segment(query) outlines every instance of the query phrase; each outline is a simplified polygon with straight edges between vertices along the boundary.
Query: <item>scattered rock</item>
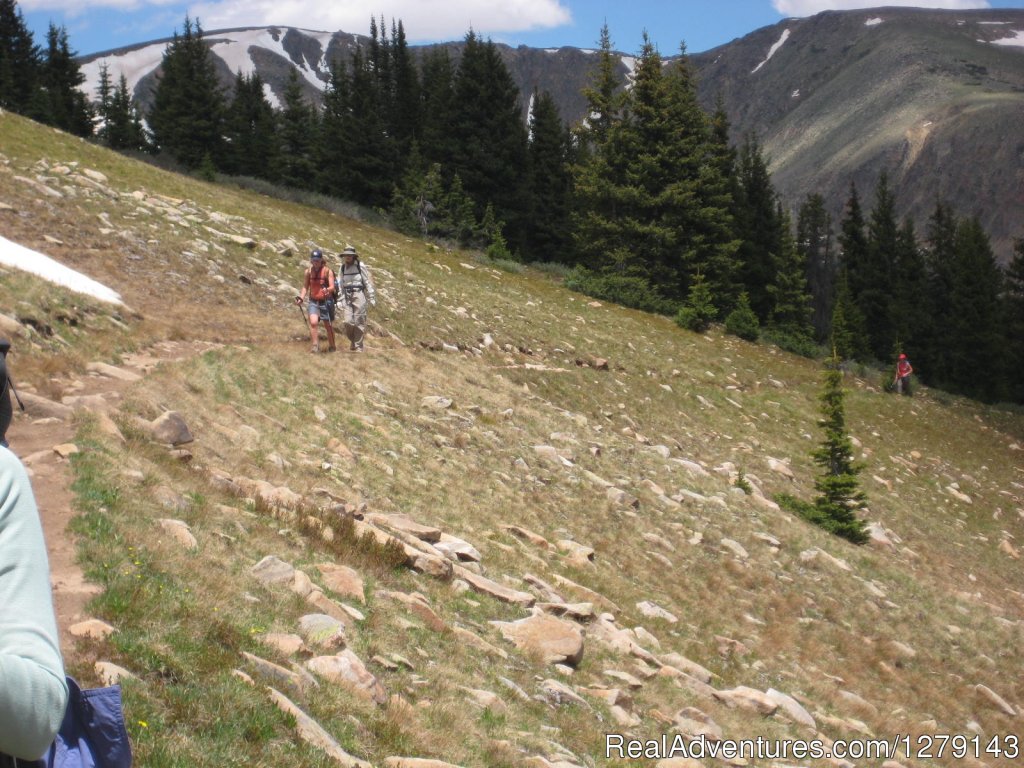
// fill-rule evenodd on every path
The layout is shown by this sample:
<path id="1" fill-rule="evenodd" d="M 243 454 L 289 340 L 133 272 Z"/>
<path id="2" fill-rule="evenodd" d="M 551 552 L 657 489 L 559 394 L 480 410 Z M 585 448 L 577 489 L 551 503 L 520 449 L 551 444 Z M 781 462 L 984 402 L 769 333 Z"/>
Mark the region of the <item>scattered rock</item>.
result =
<path id="1" fill-rule="evenodd" d="M 308 614 L 299 619 L 299 632 L 308 643 L 327 649 L 344 647 L 346 643 L 345 626 L 341 620 L 326 614 Z"/>
<path id="2" fill-rule="evenodd" d="M 1003 698 L 991 689 L 983 684 L 979 684 L 975 686 L 975 691 L 985 700 L 991 705 L 1009 717 L 1017 717 L 1017 711 Z"/>
<path id="3" fill-rule="evenodd" d="M 253 668 L 259 677 L 269 681 L 273 685 L 285 687 L 296 693 L 300 693 L 310 687 L 310 678 L 306 675 L 291 670 L 247 652 L 242 652 L 242 656 Z M 313 686 L 317 685 L 314 680 Z"/>
<path id="4" fill-rule="evenodd" d="M 824 566 L 847 572 L 851 572 L 852 568 L 844 561 L 833 556 L 818 548 L 811 548 L 800 553 L 800 559 L 803 563 L 820 567 Z"/>
<path id="5" fill-rule="evenodd" d="M 384 704 L 388 699 L 383 687 L 363 663 L 351 650 L 347 648 L 336 655 L 315 657 L 306 662 L 306 667 L 320 677 L 331 682 L 348 685 L 361 695 L 366 697 L 378 704 Z"/>
<path id="6" fill-rule="evenodd" d="M 317 566 L 325 586 L 332 591 L 344 597 L 351 597 L 365 604 L 365 588 L 363 580 L 359 573 L 353 569 L 346 566 L 334 564 L 321 564 Z"/>
<path id="7" fill-rule="evenodd" d="M 574 667 L 582 660 L 584 649 L 584 639 L 580 628 L 576 625 L 549 615 L 541 614 L 513 622 L 491 622 L 501 633 L 505 639 L 511 642 L 518 648 L 528 653 L 536 653 L 542 657 L 545 663 L 552 664 L 564 663 Z"/>
<path id="8" fill-rule="evenodd" d="M 73 418 L 74 412 L 72 408 L 68 406 L 29 392 L 19 391 L 20 397 L 25 407 L 27 415 L 32 418 L 56 418 L 67 422 Z"/>
<path id="9" fill-rule="evenodd" d="M 193 442 L 194 438 L 187 424 L 181 415 L 175 411 L 168 411 L 150 423 L 150 429 L 154 439 L 158 442 L 176 446 Z"/>
<path id="10" fill-rule="evenodd" d="M 277 650 L 283 654 L 289 656 L 296 654 L 305 649 L 305 643 L 302 638 L 298 635 L 290 633 L 268 633 L 257 636 L 257 638 L 266 645 Z"/>
<path id="11" fill-rule="evenodd" d="M 101 362 L 91 362 L 86 365 L 86 371 L 125 382 L 135 382 L 142 378 L 139 374 L 129 370 Z"/>
<path id="12" fill-rule="evenodd" d="M 540 687 L 544 698 L 556 706 L 562 706 L 563 704 L 572 703 L 579 705 L 587 709 L 591 709 L 589 703 L 575 692 L 572 688 L 554 679 L 547 679 L 542 682 Z"/>
<path id="13" fill-rule="evenodd" d="M 716 691 L 714 697 L 732 707 L 737 707 L 758 713 L 765 716 L 771 716 L 780 706 L 773 698 L 762 692 L 745 686 L 740 686 L 733 689 Z"/>
<path id="14" fill-rule="evenodd" d="M 673 624 L 678 623 L 678 618 L 672 613 L 650 601 L 641 601 L 635 605 L 645 617 L 652 618 L 657 618 L 665 620 Z"/>
<path id="15" fill-rule="evenodd" d="M 365 516 L 366 521 L 374 525 L 399 533 L 410 535 L 422 541 L 432 543 L 440 541 L 441 531 L 436 527 L 419 524 L 406 515 L 400 514 L 383 514 L 376 513 Z"/>
<path id="16" fill-rule="evenodd" d="M 791 720 L 812 729 L 816 729 L 817 725 L 813 717 L 796 699 L 789 695 L 771 688 L 765 693 L 769 700 L 777 704 L 782 713 Z"/>
<path id="17" fill-rule="evenodd" d="M 284 712 L 294 718 L 297 732 L 302 740 L 323 751 L 344 768 L 372 768 L 371 764 L 354 757 L 341 748 L 337 741 L 309 716 L 289 699 L 277 690 L 270 688 L 269 693 L 276 706 Z"/>
<path id="18" fill-rule="evenodd" d="M 422 398 L 421 405 L 423 407 L 443 410 L 451 408 L 453 406 L 453 402 L 450 398 L 438 396 L 427 396 Z"/>
<path id="19" fill-rule="evenodd" d="M 169 519 L 160 519 L 158 522 L 163 530 L 169 534 L 171 538 L 183 547 L 187 549 L 193 550 L 198 548 L 198 542 L 187 523 L 181 520 Z"/>
<path id="20" fill-rule="evenodd" d="M 698 739 L 702 737 L 707 741 L 712 743 L 721 741 L 724 737 L 723 729 L 708 715 L 695 707 L 686 707 L 676 714 L 673 726 L 678 732 L 689 739 Z"/>
<path id="21" fill-rule="evenodd" d="M 261 560 L 250 569 L 250 573 L 263 584 L 292 583 L 295 576 L 295 570 L 293 566 L 270 554 Z"/>
<path id="22" fill-rule="evenodd" d="M 531 594 L 511 589 L 481 575 L 476 574 L 461 566 L 455 565 L 455 573 L 470 585 L 474 591 L 488 595 L 503 602 L 530 607 L 536 602 L 536 597 Z"/>
<path id="23" fill-rule="evenodd" d="M 594 562 L 595 552 L 593 548 L 578 543 L 572 540 L 566 539 L 562 539 L 555 544 L 561 552 L 564 553 L 569 564 L 579 567 L 585 566 Z"/>
<path id="24" fill-rule="evenodd" d="M 116 631 L 114 627 L 98 619 L 91 619 L 74 624 L 68 628 L 69 633 L 74 637 L 87 638 L 98 640 L 103 640 Z"/>
<path id="25" fill-rule="evenodd" d="M 139 678 L 125 668 L 110 662 L 98 661 L 94 665 L 94 670 L 96 674 L 105 686 L 117 685 L 124 680 L 134 680 Z"/>

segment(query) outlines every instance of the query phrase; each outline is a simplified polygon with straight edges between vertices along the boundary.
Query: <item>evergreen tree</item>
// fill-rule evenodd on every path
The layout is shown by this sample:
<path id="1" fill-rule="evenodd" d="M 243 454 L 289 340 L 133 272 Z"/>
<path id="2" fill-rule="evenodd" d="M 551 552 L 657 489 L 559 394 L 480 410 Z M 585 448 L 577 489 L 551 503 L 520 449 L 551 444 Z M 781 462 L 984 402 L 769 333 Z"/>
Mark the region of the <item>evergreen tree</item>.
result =
<path id="1" fill-rule="evenodd" d="M 134 151 L 148 151 L 150 147 L 137 105 L 132 100 L 125 75 L 121 73 L 118 85 L 110 97 L 104 117 L 103 140 L 111 149 Z"/>
<path id="2" fill-rule="evenodd" d="M 348 171 L 343 180 L 346 195 L 364 205 L 376 208 L 384 208 L 390 201 L 399 165 L 394 137 L 389 135 L 385 115 L 382 111 L 382 96 L 377 75 L 369 58 L 364 57 L 358 48 L 353 55 L 351 82 L 349 95 L 351 108 L 350 117 Z"/>
<path id="3" fill-rule="evenodd" d="M 36 97 L 41 65 L 41 55 L 25 22 L 22 13 L 15 0 L 0 0 L 0 107 L 27 115 Z"/>
<path id="4" fill-rule="evenodd" d="M 280 149 L 274 169 L 274 176 L 280 183 L 297 188 L 310 188 L 314 186 L 315 168 L 313 152 L 317 129 L 317 114 L 310 104 L 304 98 L 296 69 L 292 67 L 289 71 L 289 79 L 283 95 L 283 108 L 278 118 L 278 133 L 280 144 Z"/>
<path id="5" fill-rule="evenodd" d="M 93 110 L 86 95 L 78 88 L 86 81 L 75 58 L 78 54 L 70 49 L 66 28 L 50 23 L 47 35 L 47 44 L 40 69 L 39 86 L 41 90 L 39 107 L 41 120 L 66 132 L 85 137 L 93 134 Z"/>
<path id="6" fill-rule="evenodd" d="M 598 52 L 598 63 L 591 84 L 583 90 L 583 94 L 587 101 L 588 115 L 577 131 L 577 139 L 583 152 L 596 148 L 604 147 L 613 124 L 620 118 L 623 100 L 616 71 L 618 57 L 614 55 L 608 26 L 606 22 L 601 28 Z"/>
<path id="7" fill-rule="evenodd" d="M 569 225 L 571 180 L 569 169 L 570 134 L 562 121 L 554 100 L 547 91 L 538 95 L 535 91 L 531 116 L 529 149 L 530 169 L 530 185 L 528 198 L 531 206 L 530 225 L 527 235 L 527 247 L 531 260 L 566 262 L 570 242 L 568 229 Z"/>
<path id="8" fill-rule="evenodd" d="M 527 138 L 517 86 L 492 41 L 483 42 L 471 31 L 466 37 L 462 57 L 454 81 L 452 137 L 459 151 L 451 159 L 452 170 L 461 176 L 465 190 L 475 202 L 478 213 L 482 214 L 488 205 L 492 205 L 498 218 L 506 223 L 505 234 L 512 251 L 521 252 L 525 246 L 528 225 L 527 176 L 523 171 L 527 166 Z"/>
<path id="9" fill-rule="evenodd" d="M 107 124 L 113 91 L 107 62 L 105 60 L 100 64 L 99 73 L 99 83 L 97 89 L 97 96 L 96 111 L 99 118 L 99 127 L 96 133 L 99 139 L 108 143 L 107 134 Z"/>
<path id="10" fill-rule="evenodd" d="M 401 20 L 392 24 L 390 49 L 392 62 L 391 66 L 393 98 L 392 103 L 391 130 L 398 145 L 398 151 L 401 157 L 406 158 L 410 152 L 412 144 L 420 133 L 421 111 L 419 76 L 412 55 L 409 49 L 403 24 Z"/>
<path id="11" fill-rule="evenodd" d="M 917 350 L 921 345 L 931 321 L 928 303 L 928 282 L 924 255 L 920 246 L 912 218 L 906 217 L 898 233 L 893 270 L 892 318 L 895 336 L 900 346 L 907 350 Z"/>
<path id="12" fill-rule="evenodd" d="M 279 165 L 280 141 L 278 134 L 277 116 L 265 95 L 264 83 L 257 72 L 245 76 L 239 71 L 236 76 L 233 94 L 226 116 L 225 129 L 228 144 L 224 165 L 225 172 L 235 175 L 275 180 Z M 281 131 L 281 139 L 287 132 Z"/>
<path id="13" fill-rule="evenodd" d="M 443 237 L 449 235 L 444 224 L 446 197 L 439 164 L 435 163 L 426 168 L 419 153 L 417 145 L 413 143 L 407 163 L 405 175 L 393 194 L 390 210 L 391 218 L 400 231 L 425 237 L 432 235 Z"/>
<path id="14" fill-rule="evenodd" d="M 770 178 L 766 160 L 757 139 L 748 135 L 740 151 L 738 165 L 739 174 L 736 226 L 740 241 L 738 256 L 740 264 L 739 278 L 743 288 L 749 294 L 751 306 L 762 322 L 769 320 L 773 302 L 768 289 L 775 281 L 775 261 L 780 249 L 783 235 L 781 223 L 778 218 L 778 199 Z"/>
<path id="15" fill-rule="evenodd" d="M 850 276 L 856 300 L 865 317 L 872 351 L 878 360 L 887 360 L 891 355 L 897 336 L 893 318 L 894 284 L 895 273 L 894 264 L 899 247 L 898 226 L 895 213 L 895 201 L 888 182 L 888 176 L 884 171 L 880 176 L 876 187 L 875 200 L 869 220 L 866 259 L 862 268 L 855 272 L 850 266 Z"/>
<path id="16" fill-rule="evenodd" d="M 455 69 L 446 48 L 434 48 L 427 53 L 422 64 L 420 110 L 420 151 L 425 162 L 439 164 L 444 172 L 447 168 L 446 181 L 455 174 L 453 161 L 457 153 L 454 142 L 453 122 L 454 118 L 454 89 Z"/>
<path id="17" fill-rule="evenodd" d="M 186 15 L 182 35 L 175 31 L 172 41 L 165 50 L 153 102 L 148 121 L 158 150 L 170 154 L 187 168 L 196 169 L 207 159 L 218 165 L 222 162 L 223 150 L 224 97 L 218 85 L 212 60 L 198 19 L 194 24 Z"/>
<path id="18" fill-rule="evenodd" d="M 343 60 L 332 61 L 330 77 L 324 93 L 315 152 L 318 168 L 316 186 L 321 192 L 334 196 L 351 195 L 346 186 L 353 149 L 354 130 L 351 105 L 350 82 Z"/>
<path id="19" fill-rule="evenodd" d="M 853 305 L 857 307 L 857 315 L 864 317 L 858 298 L 864 286 L 863 275 L 868 271 L 868 242 L 866 232 L 866 225 L 856 185 L 851 182 L 849 195 L 840 227 L 839 241 L 841 249 L 840 269 L 843 273 L 849 297 Z M 865 360 L 870 351 L 870 342 L 866 335 L 865 324 L 864 356 L 858 355 L 858 359 Z M 848 313 L 844 307 L 844 316 L 848 317 Z"/>
<path id="20" fill-rule="evenodd" d="M 843 360 L 866 360 L 869 354 L 867 335 L 864 319 L 852 296 L 846 271 L 844 269 L 837 281 L 835 298 L 830 321 L 830 338 L 835 353 Z"/>
<path id="21" fill-rule="evenodd" d="M 756 315 L 750 305 L 748 294 L 744 291 L 740 294 L 735 308 L 730 312 L 725 321 L 725 328 L 726 332 L 752 342 L 757 341 L 760 333 L 760 326 Z"/>
<path id="22" fill-rule="evenodd" d="M 957 217 L 950 206 L 939 201 L 929 220 L 928 247 L 925 254 L 928 290 L 924 298 L 930 319 L 915 364 L 915 374 L 923 381 L 937 387 L 947 387 L 950 367 L 950 347 L 948 343 L 948 330 L 951 320 L 951 301 L 956 279 L 956 243 Z"/>
<path id="23" fill-rule="evenodd" d="M 461 177 L 456 173 L 450 184 L 445 211 L 445 223 L 452 235 L 461 245 L 470 245 L 479 229 L 475 215 L 475 204 L 466 192 L 462 184 Z"/>
<path id="24" fill-rule="evenodd" d="M 818 422 L 826 436 L 820 448 L 811 454 L 815 461 L 824 471 L 815 481 L 815 487 L 819 494 L 814 503 L 812 521 L 829 531 L 856 544 L 864 544 L 868 538 L 865 522 L 857 516 L 857 511 L 866 506 L 866 496 L 859 488 L 857 477 L 860 468 L 854 464 L 852 444 L 846 431 L 842 372 L 839 367 L 836 357 L 826 366 L 822 395 L 820 399 L 823 418 Z"/>
<path id="25" fill-rule="evenodd" d="M 804 263 L 807 282 L 811 294 L 812 320 L 816 341 L 823 342 L 829 338 L 838 262 L 837 254 L 834 248 L 831 217 L 825 207 L 824 199 L 819 193 L 809 194 L 799 210 L 796 247 Z"/>
<path id="26" fill-rule="evenodd" d="M 675 320 L 679 326 L 701 334 L 708 329 L 716 317 L 718 312 L 715 306 L 710 288 L 702 273 L 698 272 L 694 277 L 685 305 L 678 310 Z"/>
<path id="27" fill-rule="evenodd" d="M 1002 313 L 1000 303 L 1002 288 L 1002 274 L 998 267 L 987 235 L 976 216 L 961 221 L 957 227 L 955 241 L 955 277 L 950 298 L 950 315 L 948 328 L 949 368 L 946 372 L 946 379 L 954 391 L 989 402 L 1005 397 Z"/>
<path id="28" fill-rule="evenodd" d="M 1010 400 L 1017 403 L 1024 403 L 1024 378 L 1021 374 L 1024 370 L 1024 239 L 1017 239 L 1015 243 L 1014 254 L 1007 268 L 1005 277 L 1006 291 L 1005 308 L 1006 314 L 1005 325 L 1008 344 L 1006 353 L 1007 365 L 1006 369 Z"/>
<path id="29" fill-rule="evenodd" d="M 789 217 L 780 206 L 776 215 L 781 224 L 782 235 L 778 252 L 774 259 L 774 282 L 767 287 L 772 303 L 769 322 L 772 329 L 783 336 L 804 346 L 813 338 L 813 328 L 811 321 L 811 302 L 806 280 L 805 261 L 798 252 L 792 237 Z"/>
<path id="30" fill-rule="evenodd" d="M 575 171 L 575 193 L 580 202 L 574 214 L 574 237 L 580 264 L 613 280 L 608 287 L 621 296 L 651 294 L 643 305 L 677 307 L 688 294 L 693 277 L 699 270 L 717 308 L 733 304 L 736 242 L 732 238 L 728 188 L 712 155 L 706 117 L 697 103 L 689 63 L 684 55 L 666 70 L 652 42 L 646 38 L 636 68 L 633 88 L 625 96 L 621 118 L 612 123 L 605 143 L 584 154 Z"/>

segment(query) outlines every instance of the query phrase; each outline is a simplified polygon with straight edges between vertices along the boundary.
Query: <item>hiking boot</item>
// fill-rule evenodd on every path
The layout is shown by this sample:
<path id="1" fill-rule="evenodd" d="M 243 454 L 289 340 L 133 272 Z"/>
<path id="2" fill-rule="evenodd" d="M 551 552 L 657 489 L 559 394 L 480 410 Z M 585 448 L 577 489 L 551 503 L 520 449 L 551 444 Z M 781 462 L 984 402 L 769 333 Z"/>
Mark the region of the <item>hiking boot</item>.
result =
<path id="1" fill-rule="evenodd" d="M 330 352 L 335 352 L 336 350 L 336 345 L 332 345 L 334 344 L 330 345 L 327 351 Z"/>
<path id="2" fill-rule="evenodd" d="M 318 354 L 320 351 L 319 344 L 315 344 L 311 346 L 310 353 L 312 354 Z"/>

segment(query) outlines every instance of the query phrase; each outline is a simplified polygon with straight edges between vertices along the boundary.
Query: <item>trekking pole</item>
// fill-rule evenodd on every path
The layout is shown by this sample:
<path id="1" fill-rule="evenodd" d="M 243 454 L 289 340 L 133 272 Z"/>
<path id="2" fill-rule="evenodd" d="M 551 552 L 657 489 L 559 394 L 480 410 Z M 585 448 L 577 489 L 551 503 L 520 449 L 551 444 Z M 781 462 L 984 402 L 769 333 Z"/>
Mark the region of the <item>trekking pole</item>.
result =
<path id="1" fill-rule="evenodd" d="M 301 301 L 300 297 L 295 298 L 300 300 L 296 302 L 296 306 L 300 309 L 300 313 L 307 328 L 307 332 L 311 330 L 307 316 L 301 305 Z"/>

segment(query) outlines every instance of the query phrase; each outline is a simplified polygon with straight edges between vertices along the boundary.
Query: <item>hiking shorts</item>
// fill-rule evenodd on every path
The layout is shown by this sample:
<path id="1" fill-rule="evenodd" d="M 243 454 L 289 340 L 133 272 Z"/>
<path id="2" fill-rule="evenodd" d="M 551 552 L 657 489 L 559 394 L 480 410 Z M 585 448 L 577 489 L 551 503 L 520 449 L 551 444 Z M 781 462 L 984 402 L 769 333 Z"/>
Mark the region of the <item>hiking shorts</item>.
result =
<path id="1" fill-rule="evenodd" d="M 321 321 L 328 322 L 333 322 L 335 314 L 335 301 L 328 299 L 320 301 L 309 300 L 307 304 L 307 315 L 311 317 L 316 315 Z"/>

